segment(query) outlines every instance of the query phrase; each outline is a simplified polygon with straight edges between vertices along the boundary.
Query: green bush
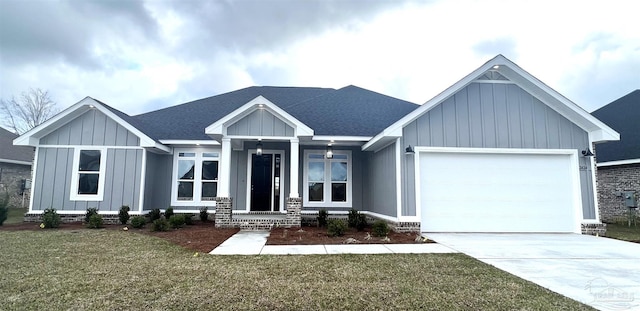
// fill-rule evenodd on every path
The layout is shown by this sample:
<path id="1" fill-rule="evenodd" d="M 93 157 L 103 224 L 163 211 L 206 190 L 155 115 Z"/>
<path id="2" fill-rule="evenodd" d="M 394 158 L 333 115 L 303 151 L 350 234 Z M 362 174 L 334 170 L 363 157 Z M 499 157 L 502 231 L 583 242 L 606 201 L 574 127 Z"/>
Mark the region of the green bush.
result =
<path id="1" fill-rule="evenodd" d="M 205 207 L 200 208 L 199 217 L 202 222 L 206 222 L 208 219 L 208 209 L 205 205 Z"/>
<path id="2" fill-rule="evenodd" d="M 141 229 L 142 227 L 143 229 L 146 224 L 146 218 L 143 216 L 135 216 L 131 218 L 131 224 L 133 228 Z"/>
<path id="3" fill-rule="evenodd" d="M 372 227 L 373 235 L 379 237 L 384 237 L 388 235 L 389 231 L 390 231 L 388 226 L 387 223 L 381 220 L 376 220 L 378 221 L 375 221 Z"/>
<path id="4" fill-rule="evenodd" d="M 341 219 L 333 219 L 328 221 L 327 229 L 328 235 L 333 237 L 340 236 L 344 235 L 344 234 L 347 229 L 347 224 Z"/>
<path id="5" fill-rule="evenodd" d="M 320 227 L 325 227 L 327 226 L 328 212 L 326 209 L 320 209 L 318 213 L 317 219 L 319 228 Z"/>
<path id="6" fill-rule="evenodd" d="M 161 212 L 158 208 L 151 210 L 148 215 L 149 215 L 150 221 L 151 222 L 155 222 L 153 221 L 157 220 L 161 218 Z"/>
<path id="7" fill-rule="evenodd" d="M 9 196 L 8 192 L 6 192 L 3 199 L 0 199 L 0 227 L 8 217 L 8 212 Z"/>
<path id="8" fill-rule="evenodd" d="M 90 216 L 87 227 L 92 229 L 96 229 L 104 227 L 103 226 L 103 219 L 101 215 L 97 214 L 94 214 Z"/>
<path id="9" fill-rule="evenodd" d="M 85 223 L 89 224 L 91 216 L 98 214 L 98 208 L 87 208 L 85 216 Z"/>
<path id="10" fill-rule="evenodd" d="M 186 226 L 187 225 L 194 225 L 193 216 L 195 215 L 191 214 L 183 214 Z"/>
<path id="11" fill-rule="evenodd" d="M 118 217 L 119 215 L 119 220 L 122 225 L 126 225 L 129 219 L 130 219 L 129 210 L 130 212 L 130 207 L 126 205 L 124 205 L 120 208 L 119 212 Z"/>
<path id="12" fill-rule="evenodd" d="M 176 214 L 178 215 L 174 215 L 170 216 L 169 221 L 170 224 L 172 228 L 176 229 L 184 227 L 185 223 L 185 219 L 184 215 L 180 214 Z"/>
<path id="13" fill-rule="evenodd" d="M 166 219 L 162 218 L 160 218 L 153 221 L 152 231 L 167 231 L 169 228 L 169 224 Z"/>
<path id="14" fill-rule="evenodd" d="M 347 222 L 348 222 L 348 226 L 352 228 L 355 228 L 357 224 L 359 212 L 358 211 L 354 209 L 350 209 L 348 213 L 348 217 Z"/>
<path id="15" fill-rule="evenodd" d="M 165 219 L 169 219 L 174 215 L 174 211 L 172 207 L 168 207 L 165 211 L 164 215 Z"/>
<path id="16" fill-rule="evenodd" d="M 57 228 L 59 227 L 61 223 L 61 219 L 59 215 L 57 214 L 56 210 L 52 208 L 49 208 L 44 211 L 42 218 L 43 224 L 44 224 L 44 228 Z"/>
<path id="17" fill-rule="evenodd" d="M 355 226 L 358 231 L 362 231 L 366 228 L 368 224 L 367 222 L 366 215 L 362 214 L 358 214 L 358 216 L 356 222 L 356 226 Z"/>

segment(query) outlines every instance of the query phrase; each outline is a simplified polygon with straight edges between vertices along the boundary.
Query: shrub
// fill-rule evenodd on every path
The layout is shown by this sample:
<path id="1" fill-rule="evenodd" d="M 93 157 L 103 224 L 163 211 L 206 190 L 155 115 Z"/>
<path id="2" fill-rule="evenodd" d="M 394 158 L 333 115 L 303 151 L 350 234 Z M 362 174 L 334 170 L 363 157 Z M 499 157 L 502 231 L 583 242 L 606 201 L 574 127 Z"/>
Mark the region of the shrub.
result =
<path id="1" fill-rule="evenodd" d="M 0 199 L 0 227 L 8 217 L 8 210 L 9 198 L 9 194 L 10 193 L 6 192 L 3 199 Z"/>
<path id="2" fill-rule="evenodd" d="M 200 208 L 199 217 L 202 222 L 206 222 L 208 219 L 208 209 L 205 205 L 205 207 Z"/>
<path id="3" fill-rule="evenodd" d="M 97 214 L 94 214 L 90 216 L 87 227 L 92 229 L 96 229 L 104 227 L 103 226 L 103 219 L 101 215 Z"/>
<path id="4" fill-rule="evenodd" d="M 149 215 L 150 221 L 153 222 L 161 218 L 161 212 L 158 208 L 151 210 L 148 215 Z"/>
<path id="5" fill-rule="evenodd" d="M 87 208 L 85 216 L 85 223 L 89 224 L 91 216 L 98 214 L 98 208 Z"/>
<path id="6" fill-rule="evenodd" d="M 169 224 L 166 219 L 162 218 L 160 218 L 153 221 L 152 231 L 167 231 L 169 228 Z"/>
<path id="7" fill-rule="evenodd" d="M 358 214 L 358 216 L 356 222 L 356 226 L 355 226 L 358 231 L 360 231 L 364 230 L 367 226 L 368 224 L 366 219 L 366 215 L 362 214 Z"/>
<path id="8" fill-rule="evenodd" d="M 357 223 L 357 220 L 359 213 L 358 211 L 354 209 L 350 209 L 348 213 L 348 217 L 347 222 L 348 222 L 348 226 L 352 228 L 355 228 Z"/>
<path id="9" fill-rule="evenodd" d="M 376 220 L 378 221 L 375 221 L 372 227 L 372 229 L 374 236 L 381 237 L 387 236 L 389 232 L 389 228 L 386 222 L 385 222 L 381 220 Z"/>
<path id="10" fill-rule="evenodd" d="M 42 219 L 44 226 L 44 228 L 57 228 L 60 226 L 61 220 L 55 209 L 51 208 L 49 208 L 44 211 Z"/>
<path id="11" fill-rule="evenodd" d="M 187 225 L 194 225 L 193 216 L 195 215 L 191 214 L 183 214 L 186 226 Z"/>
<path id="12" fill-rule="evenodd" d="M 185 219 L 184 215 L 178 214 L 180 215 L 174 215 L 170 216 L 169 220 L 169 224 L 170 224 L 172 228 L 176 229 L 184 227 L 185 223 Z"/>
<path id="13" fill-rule="evenodd" d="M 130 217 L 129 213 L 130 209 L 130 207 L 126 205 L 124 205 L 120 208 L 119 212 L 118 217 L 119 215 L 119 220 L 122 225 L 126 225 Z"/>
<path id="14" fill-rule="evenodd" d="M 328 212 L 326 209 L 320 209 L 317 216 L 318 224 L 319 227 L 325 227 L 327 226 Z"/>
<path id="15" fill-rule="evenodd" d="M 327 231 L 329 236 L 335 237 L 344 235 L 344 234 L 347 229 L 347 224 L 341 219 L 333 219 L 328 221 Z"/>
<path id="16" fill-rule="evenodd" d="M 135 217 L 131 218 L 131 224 L 133 228 L 141 229 L 142 228 L 146 225 L 146 218 L 143 216 L 133 216 Z"/>
<path id="17" fill-rule="evenodd" d="M 169 219 L 174 215 L 174 211 L 172 207 L 168 207 L 165 211 L 164 215 L 165 217 L 165 219 Z"/>

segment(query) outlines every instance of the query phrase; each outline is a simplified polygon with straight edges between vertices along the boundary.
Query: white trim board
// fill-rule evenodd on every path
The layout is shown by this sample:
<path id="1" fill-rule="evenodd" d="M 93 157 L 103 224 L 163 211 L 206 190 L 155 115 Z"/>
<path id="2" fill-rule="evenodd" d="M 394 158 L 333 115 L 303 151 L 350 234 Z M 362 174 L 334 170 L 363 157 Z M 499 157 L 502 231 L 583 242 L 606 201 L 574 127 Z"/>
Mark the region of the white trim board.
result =
<path id="1" fill-rule="evenodd" d="M 626 160 L 622 160 L 603 162 L 596 163 L 597 167 L 605 167 L 623 165 L 638 164 L 640 163 L 640 159 L 630 159 Z"/>

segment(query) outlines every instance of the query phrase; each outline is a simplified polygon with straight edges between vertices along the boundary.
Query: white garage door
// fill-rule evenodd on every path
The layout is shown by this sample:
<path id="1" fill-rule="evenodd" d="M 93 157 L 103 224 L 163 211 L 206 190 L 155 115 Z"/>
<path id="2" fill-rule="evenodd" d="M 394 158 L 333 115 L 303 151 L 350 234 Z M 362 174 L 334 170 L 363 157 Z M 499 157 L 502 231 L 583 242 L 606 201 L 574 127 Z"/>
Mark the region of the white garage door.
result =
<path id="1" fill-rule="evenodd" d="M 421 228 L 423 232 L 579 232 L 581 214 L 579 190 L 578 169 L 572 160 L 575 155 L 567 154 L 487 153 L 459 152 L 419 152 L 419 163 L 418 198 L 421 210 Z"/>

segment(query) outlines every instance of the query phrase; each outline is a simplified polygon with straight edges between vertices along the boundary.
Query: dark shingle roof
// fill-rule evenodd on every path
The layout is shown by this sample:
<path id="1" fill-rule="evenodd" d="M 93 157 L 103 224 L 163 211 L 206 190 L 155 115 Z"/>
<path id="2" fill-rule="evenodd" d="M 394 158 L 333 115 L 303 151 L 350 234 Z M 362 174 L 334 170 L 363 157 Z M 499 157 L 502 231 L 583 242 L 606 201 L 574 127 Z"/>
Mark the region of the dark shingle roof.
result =
<path id="1" fill-rule="evenodd" d="M 29 162 L 33 162 L 34 152 L 34 148 L 26 146 L 13 146 L 13 140 L 19 136 L 0 127 L 0 162 L 3 160 L 8 160 Z"/>
<path id="2" fill-rule="evenodd" d="M 298 87 L 260 87 L 254 86 L 215 96 L 130 117 L 133 121 L 132 125 L 141 130 L 154 139 L 203 140 L 210 139 L 204 132 L 205 128 L 253 99 L 261 95 L 314 130 L 315 135 L 368 136 L 373 136 L 419 106 L 418 105 L 353 86 L 338 89 Z"/>
<path id="3" fill-rule="evenodd" d="M 591 114 L 621 134 L 620 135 L 620 141 L 608 142 L 596 145 L 597 150 L 596 155 L 598 163 L 613 161 L 635 159 L 640 159 L 640 88 L 591 113 Z"/>

